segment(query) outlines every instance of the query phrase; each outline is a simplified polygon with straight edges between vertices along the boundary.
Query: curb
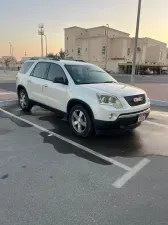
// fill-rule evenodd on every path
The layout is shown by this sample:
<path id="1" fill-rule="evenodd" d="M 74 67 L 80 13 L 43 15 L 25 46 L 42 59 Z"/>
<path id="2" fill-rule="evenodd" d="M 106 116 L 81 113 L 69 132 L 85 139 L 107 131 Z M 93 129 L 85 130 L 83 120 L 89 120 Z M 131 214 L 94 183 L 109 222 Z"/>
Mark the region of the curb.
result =
<path id="1" fill-rule="evenodd" d="M 5 107 L 14 105 L 18 104 L 18 100 L 16 99 L 14 100 L 12 100 L 0 101 L 0 107 Z"/>
<path id="2" fill-rule="evenodd" d="M 168 107 L 168 102 L 167 101 L 163 101 L 150 99 L 151 105 L 157 106 Z"/>

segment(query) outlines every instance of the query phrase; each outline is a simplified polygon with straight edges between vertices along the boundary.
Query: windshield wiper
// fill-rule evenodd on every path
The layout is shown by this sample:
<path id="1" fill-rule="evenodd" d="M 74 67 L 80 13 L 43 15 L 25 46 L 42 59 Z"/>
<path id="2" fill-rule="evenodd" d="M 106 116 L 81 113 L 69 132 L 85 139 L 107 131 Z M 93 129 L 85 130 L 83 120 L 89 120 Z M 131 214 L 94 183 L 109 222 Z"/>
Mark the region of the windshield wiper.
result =
<path id="1" fill-rule="evenodd" d="M 113 81 L 106 81 L 104 82 L 88 82 L 76 83 L 79 84 L 96 84 L 109 83 L 117 83 Z"/>
<path id="2" fill-rule="evenodd" d="M 106 82 L 102 82 L 105 83 L 117 83 L 114 81 L 104 81 Z"/>

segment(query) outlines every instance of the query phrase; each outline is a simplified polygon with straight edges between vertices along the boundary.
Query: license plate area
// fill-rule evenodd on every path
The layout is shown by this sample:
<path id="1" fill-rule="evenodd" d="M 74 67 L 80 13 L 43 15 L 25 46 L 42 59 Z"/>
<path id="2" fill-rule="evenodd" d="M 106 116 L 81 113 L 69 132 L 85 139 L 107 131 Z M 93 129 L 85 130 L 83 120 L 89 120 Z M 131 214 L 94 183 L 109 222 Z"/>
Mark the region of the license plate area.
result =
<path id="1" fill-rule="evenodd" d="M 139 114 L 138 118 L 138 122 L 142 122 L 146 120 L 146 114 L 144 113 L 140 114 Z"/>

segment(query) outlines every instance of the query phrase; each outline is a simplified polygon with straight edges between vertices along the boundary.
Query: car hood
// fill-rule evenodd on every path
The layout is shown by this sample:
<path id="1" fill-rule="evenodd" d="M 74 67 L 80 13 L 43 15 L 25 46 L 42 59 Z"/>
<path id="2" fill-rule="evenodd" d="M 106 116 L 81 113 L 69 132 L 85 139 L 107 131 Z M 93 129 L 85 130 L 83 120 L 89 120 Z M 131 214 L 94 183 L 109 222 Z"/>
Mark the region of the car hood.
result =
<path id="1" fill-rule="evenodd" d="M 98 93 L 102 93 L 111 94 L 115 96 L 121 97 L 134 95 L 145 94 L 145 91 L 142 90 L 136 87 L 121 83 L 103 83 L 99 84 L 89 84 L 81 85 L 87 89 L 91 89 Z"/>

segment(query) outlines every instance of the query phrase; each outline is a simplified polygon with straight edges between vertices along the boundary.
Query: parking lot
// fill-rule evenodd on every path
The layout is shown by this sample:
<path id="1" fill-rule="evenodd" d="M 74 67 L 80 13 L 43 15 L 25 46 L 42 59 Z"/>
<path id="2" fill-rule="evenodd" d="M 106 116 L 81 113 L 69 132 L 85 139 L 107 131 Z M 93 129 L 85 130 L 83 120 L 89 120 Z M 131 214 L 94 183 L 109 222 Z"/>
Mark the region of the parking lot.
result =
<path id="1" fill-rule="evenodd" d="M 168 137 L 167 139 L 168 127 L 168 109 L 164 108 L 152 108 L 150 116 L 146 122 L 134 132 L 129 132 L 125 134 L 92 137 L 88 139 L 82 139 L 77 137 L 72 134 L 66 121 L 62 120 L 60 116 L 39 107 L 34 107 L 31 113 L 23 113 L 17 105 L 12 107 L 0 109 L 0 203 L 0 224 L 4 225 L 11 224 L 23 225 L 25 224 L 48 225 L 78 224 L 82 225 L 87 224 L 89 225 L 96 224 L 104 225 L 109 224 L 147 225 L 167 224 L 168 216 L 166 212 L 168 207 L 167 196 L 168 180 L 167 175 Z"/>

